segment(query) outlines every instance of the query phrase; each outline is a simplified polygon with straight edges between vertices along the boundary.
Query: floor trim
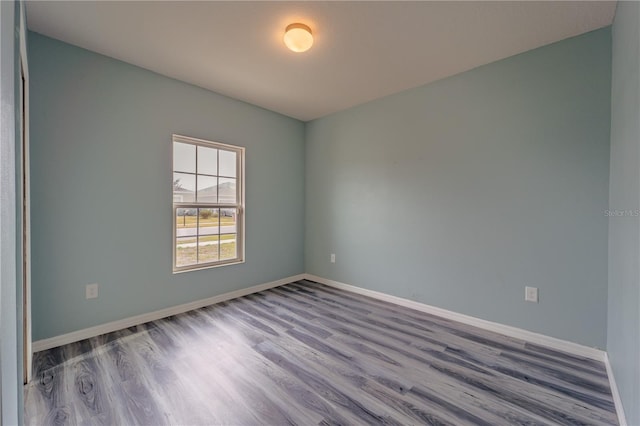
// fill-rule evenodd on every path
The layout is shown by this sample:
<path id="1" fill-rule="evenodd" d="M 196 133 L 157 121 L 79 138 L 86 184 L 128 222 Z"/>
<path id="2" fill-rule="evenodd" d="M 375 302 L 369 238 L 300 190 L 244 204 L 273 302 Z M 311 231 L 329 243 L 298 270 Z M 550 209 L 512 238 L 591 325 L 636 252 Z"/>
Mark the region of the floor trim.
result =
<path id="1" fill-rule="evenodd" d="M 451 311 L 411 300 L 335 281 L 310 274 L 306 274 L 306 279 L 340 289 L 367 296 L 442 317 L 505 335 L 566 352 L 567 353 L 604 362 L 606 353 L 602 350 L 582 345 L 572 342 L 548 336 L 515 327 L 489 321 Z"/>
<path id="2" fill-rule="evenodd" d="M 288 284 L 305 278 L 307 274 L 300 274 L 278 280 L 226 293 L 220 295 L 183 304 L 115 321 L 92 327 L 45 339 L 34 341 L 32 345 L 33 352 L 37 352 L 86 339 L 152 321 L 222 302 L 255 293 L 272 288 Z"/>
<path id="3" fill-rule="evenodd" d="M 621 398 L 610 362 L 609 358 L 606 352 L 604 358 L 604 363 L 606 368 L 607 374 L 609 381 L 613 399 L 620 426 L 626 426 L 628 425 L 624 411 Z"/>

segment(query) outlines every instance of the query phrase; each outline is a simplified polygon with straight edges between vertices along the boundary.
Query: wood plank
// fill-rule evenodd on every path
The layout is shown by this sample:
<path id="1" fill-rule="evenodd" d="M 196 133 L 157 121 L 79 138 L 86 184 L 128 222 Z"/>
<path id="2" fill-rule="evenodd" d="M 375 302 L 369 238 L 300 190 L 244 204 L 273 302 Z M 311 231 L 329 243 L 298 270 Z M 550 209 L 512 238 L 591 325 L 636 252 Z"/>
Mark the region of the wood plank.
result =
<path id="1" fill-rule="evenodd" d="M 33 380 L 25 388 L 25 422 L 30 425 L 119 424 L 163 425 L 184 424 L 227 424 L 240 425 L 275 424 L 324 425 L 368 424 L 492 425 L 618 424 L 604 364 L 400 306 L 304 280 L 292 284 L 42 352 L 33 357 Z"/>

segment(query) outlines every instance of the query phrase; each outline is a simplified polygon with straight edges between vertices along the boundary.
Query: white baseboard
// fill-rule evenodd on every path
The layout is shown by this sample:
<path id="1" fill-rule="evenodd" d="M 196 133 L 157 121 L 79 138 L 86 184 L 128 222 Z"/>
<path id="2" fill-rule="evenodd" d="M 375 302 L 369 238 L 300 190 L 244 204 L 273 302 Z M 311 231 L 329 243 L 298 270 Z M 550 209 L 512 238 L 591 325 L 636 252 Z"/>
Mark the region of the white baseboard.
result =
<path id="1" fill-rule="evenodd" d="M 50 338 L 34 341 L 32 345 L 33 352 L 37 352 L 86 339 L 152 321 L 222 302 L 283 285 L 306 278 L 306 274 L 301 274 L 270 282 L 230 292 L 209 298 L 175 306 L 144 314 L 131 317 L 84 329 L 61 335 Z"/>
<path id="2" fill-rule="evenodd" d="M 608 376 L 613 399 L 620 426 L 626 426 L 628 425 L 624 411 L 621 398 L 619 392 L 615 379 L 613 371 L 611 367 L 609 359 L 608 354 L 605 353 L 604 362 L 606 367 L 607 375 Z"/>
<path id="3" fill-rule="evenodd" d="M 111 332 L 200 308 L 283 285 L 303 279 L 314 281 L 336 288 L 367 296 L 442 317 L 534 343 L 546 346 L 572 354 L 605 362 L 606 355 L 605 351 L 522 329 L 485 320 L 403 298 L 351 285 L 309 274 L 297 275 L 204 299 L 183 304 L 148 313 L 127 318 L 53 337 L 33 342 L 33 351 L 37 352 Z"/>
<path id="4" fill-rule="evenodd" d="M 526 330 L 489 321 L 451 311 L 411 300 L 331 280 L 306 273 L 306 279 L 340 289 L 367 296 L 445 318 L 523 340 L 575 355 L 604 362 L 606 352 L 599 349 L 585 346 L 572 342 L 544 335 Z"/>

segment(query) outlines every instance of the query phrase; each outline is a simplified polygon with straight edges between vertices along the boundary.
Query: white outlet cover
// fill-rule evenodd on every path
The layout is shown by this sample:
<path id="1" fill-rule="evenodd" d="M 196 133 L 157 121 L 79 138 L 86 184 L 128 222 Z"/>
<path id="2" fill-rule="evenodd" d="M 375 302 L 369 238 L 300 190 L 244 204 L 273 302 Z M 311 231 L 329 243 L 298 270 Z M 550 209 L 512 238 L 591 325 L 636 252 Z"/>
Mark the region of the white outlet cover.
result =
<path id="1" fill-rule="evenodd" d="M 90 299 L 97 298 L 98 296 L 98 284 L 96 283 L 92 283 L 94 284 L 90 284 L 86 285 L 86 299 Z"/>
<path id="2" fill-rule="evenodd" d="M 331 254 L 330 257 L 330 259 L 331 263 L 335 263 L 336 259 L 336 258 L 335 254 Z"/>
<path id="3" fill-rule="evenodd" d="M 539 299 L 538 298 L 538 288 L 525 286 L 525 301 L 534 302 L 534 303 L 538 303 Z"/>

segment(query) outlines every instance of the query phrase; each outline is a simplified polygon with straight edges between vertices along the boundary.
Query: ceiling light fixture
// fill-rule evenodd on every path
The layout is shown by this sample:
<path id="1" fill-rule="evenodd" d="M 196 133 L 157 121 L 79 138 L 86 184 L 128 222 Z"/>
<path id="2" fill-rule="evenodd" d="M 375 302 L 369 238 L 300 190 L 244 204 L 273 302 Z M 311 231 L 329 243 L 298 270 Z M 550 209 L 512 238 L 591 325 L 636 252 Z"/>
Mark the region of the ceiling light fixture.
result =
<path id="1" fill-rule="evenodd" d="M 313 38 L 311 30 L 307 25 L 300 23 L 292 23 L 286 27 L 284 38 L 285 45 L 291 50 L 298 53 L 307 51 L 313 44 Z"/>

